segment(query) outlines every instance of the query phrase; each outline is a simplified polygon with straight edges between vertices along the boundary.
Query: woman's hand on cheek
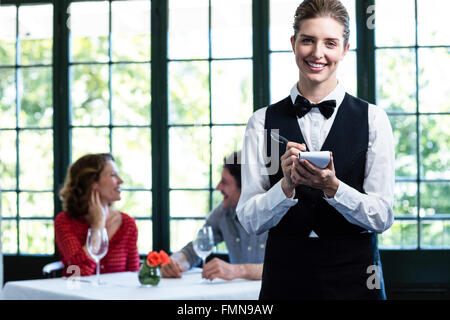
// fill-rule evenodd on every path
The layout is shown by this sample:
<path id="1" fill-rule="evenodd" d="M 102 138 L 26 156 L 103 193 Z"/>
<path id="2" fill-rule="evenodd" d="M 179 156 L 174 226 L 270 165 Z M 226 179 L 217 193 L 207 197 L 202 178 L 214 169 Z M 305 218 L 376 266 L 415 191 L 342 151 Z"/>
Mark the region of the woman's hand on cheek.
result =
<path id="1" fill-rule="evenodd" d="M 99 194 L 98 190 L 93 189 L 91 193 L 91 195 L 89 203 L 89 214 L 88 212 L 91 227 L 94 228 L 104 228 L 105 226 L 106 217 L 108 213 L 108 208 L 107 206 L 103 206 L 100 199 L 100 194 Z"/>

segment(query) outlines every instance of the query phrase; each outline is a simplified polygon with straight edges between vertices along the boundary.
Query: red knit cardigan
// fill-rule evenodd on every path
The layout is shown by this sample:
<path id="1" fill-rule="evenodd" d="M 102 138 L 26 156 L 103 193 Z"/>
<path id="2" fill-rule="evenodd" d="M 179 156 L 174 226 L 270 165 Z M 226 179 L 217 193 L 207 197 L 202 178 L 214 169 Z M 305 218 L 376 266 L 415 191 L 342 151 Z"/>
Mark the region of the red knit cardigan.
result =
<path id="1" fill-rule="evenodd" d="M 63 275 L 68 276 L 74 275 L 74 267 L 70 268 L 68 273 L 68 267 L 75 265 L 80 268 L 80 276 L 92 275 L 96 273 L 96 265 L 82 248 L 85 244 L 89 225 L 84 218 L 77 219 L 72 217 L 66 212 L 60 212 L 55 219 L 55 239 L 64 268 Z M 126 214 L 121 212 L 122 218 L 122 222 L 119 228 L 110 240 L 107 254 L 100 260 L 100 273 L 108 273 L 139 270 L 139 256 L 137 246 L 137 240 L 138 232 L 135 220 Z"/>

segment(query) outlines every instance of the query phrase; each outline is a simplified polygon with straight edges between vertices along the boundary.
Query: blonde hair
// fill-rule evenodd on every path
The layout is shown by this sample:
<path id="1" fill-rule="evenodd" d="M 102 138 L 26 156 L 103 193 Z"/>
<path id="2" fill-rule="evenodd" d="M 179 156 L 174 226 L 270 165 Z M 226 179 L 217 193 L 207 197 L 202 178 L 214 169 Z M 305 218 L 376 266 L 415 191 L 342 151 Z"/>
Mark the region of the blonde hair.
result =
<path id="1" fill-rule="evenodd" d="M 338 0 L 305 0 L 297 8 L 295 13 L 293 26 L 294 30 L 294 39 L 295 39 L 300 29 L 300 25 L 303 20 L 321 17 L 331 17 L 344 26 L 344 32 L 343 37 L 345 46 L 348 44 L 350 35 L 350 20 L 349 15 L 346 9 L 342 3 Z"/>

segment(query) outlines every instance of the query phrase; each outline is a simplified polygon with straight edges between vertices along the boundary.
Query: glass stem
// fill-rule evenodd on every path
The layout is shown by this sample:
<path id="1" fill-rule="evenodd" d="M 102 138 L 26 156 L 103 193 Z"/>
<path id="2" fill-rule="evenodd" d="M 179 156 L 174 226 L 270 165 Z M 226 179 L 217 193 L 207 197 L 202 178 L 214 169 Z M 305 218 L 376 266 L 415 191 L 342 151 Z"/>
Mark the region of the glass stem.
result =
<path id="1" fill-rule="evenodd" d="M 97 275 L 97 282 L 99 286 L 100 284 L 100 262 L 98 262 L 97 265 L 96 273 Z"/>

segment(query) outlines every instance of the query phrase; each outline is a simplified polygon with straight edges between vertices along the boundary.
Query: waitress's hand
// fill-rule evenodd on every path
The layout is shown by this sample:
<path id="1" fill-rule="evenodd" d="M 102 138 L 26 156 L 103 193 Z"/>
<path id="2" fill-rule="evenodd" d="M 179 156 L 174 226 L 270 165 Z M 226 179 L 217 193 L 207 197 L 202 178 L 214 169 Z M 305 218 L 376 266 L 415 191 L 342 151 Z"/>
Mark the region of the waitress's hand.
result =
<path id="1" fill-rule="evenodd" d="M 281 158 L 281 164 L 284 177 L 281 184 L 283 191 L 288 198 L 292 197 L 294 189 L 300 184 L 292 179 L 293 175 L 292 174 L 294 170 L 294 164 L 298 162 L 298 154 L 302 151 L 306 151 L 306 145 L 293 142 L 288 142 L 285 154 Z"/>
<path id="2" fill-rule="evenodd" d="M 100 229 L 105 227 L 106 222 L 106 218 L 108 214 L 109 209 L 107 205 L 103 205 L 100 200 L 100 196 L 98 190 L 92 190 L 91 197 L 89 202 L 88 215 L 88 220 L 91 227 Z"/>
<path id="3" fill-rule="evenodd" d="M 308 186 L 317 189 L 323 190 L 325 194 L 328 198 L 333 198 L 337 191 L 339 185 L 339 181 L 335 175 L 335 171 L 332 152 L 330 152 L 330 161 L 327 167 L 323 169 L 321 169 L 315 166 L 310 162 L 304 159 L 294 162 L 295 170 L 291 171 L 293 172 L 292 179 L 295 183 Z"/>

